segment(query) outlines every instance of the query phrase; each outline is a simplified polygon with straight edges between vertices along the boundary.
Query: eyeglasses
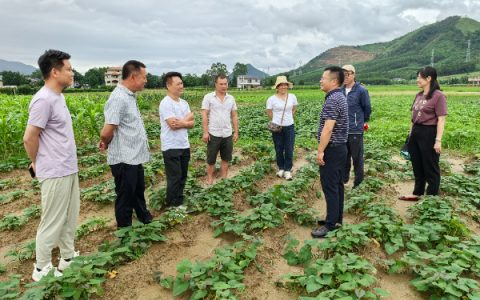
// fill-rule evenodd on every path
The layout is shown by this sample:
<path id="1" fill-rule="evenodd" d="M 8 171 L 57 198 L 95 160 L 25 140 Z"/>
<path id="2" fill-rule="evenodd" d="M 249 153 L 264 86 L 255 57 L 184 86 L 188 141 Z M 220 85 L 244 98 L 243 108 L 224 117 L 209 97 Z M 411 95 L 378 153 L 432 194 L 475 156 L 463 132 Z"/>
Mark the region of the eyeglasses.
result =
<path id="1" fill-rule="evenodd" d="M 348 71 L 344 71 L 344 75 L 347 77 L 351 76 L 355 73 Z"/>

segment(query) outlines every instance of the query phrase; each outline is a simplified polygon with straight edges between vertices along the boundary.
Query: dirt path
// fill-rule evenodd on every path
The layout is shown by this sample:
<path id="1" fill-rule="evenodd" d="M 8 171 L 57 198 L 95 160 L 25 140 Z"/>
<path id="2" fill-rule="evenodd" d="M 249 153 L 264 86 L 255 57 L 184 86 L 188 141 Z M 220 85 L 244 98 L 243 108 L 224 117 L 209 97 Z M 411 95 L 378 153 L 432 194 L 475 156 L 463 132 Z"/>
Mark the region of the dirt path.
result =
<path id="1" fill-rule="evenodd" d="M 207 259 L 214 255 L 214 249 L 225 243 L 221 238 L 214 238 L 212 229 L 210 223 L 214 220 L 202 213 L 202 215 L 195 216 L 186 223 L 171 230 L 166 233 L 168 240 L 167 242 L 153 245 L 143 257 L 128 264 L 122 266 L 117 269 L 118 273 L 117 277 L 108 281 L 105 286 L 105 294 L 104 299 L 174 299 L 170 290 L 166 290 L 153 280 L 153 274 L 161 272 L 163 277 L 176 275 L 176 265 L 186 258 L 192 261 Z M 174 298 L 177 299 L 189 299 L 187 298 Z"/>

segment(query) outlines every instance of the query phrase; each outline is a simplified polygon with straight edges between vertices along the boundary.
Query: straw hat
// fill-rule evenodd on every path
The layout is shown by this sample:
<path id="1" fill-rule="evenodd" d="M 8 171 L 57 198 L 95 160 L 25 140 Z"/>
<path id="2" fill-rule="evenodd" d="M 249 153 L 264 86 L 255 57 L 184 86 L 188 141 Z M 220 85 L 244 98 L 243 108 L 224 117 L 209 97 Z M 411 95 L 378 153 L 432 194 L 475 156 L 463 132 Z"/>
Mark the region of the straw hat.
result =
<path id="1" fill-rule="evenodd" d="M 276 89 L 279 84 L 286 83 L 288 84 L 289 88 L 291 88 L 293 87 L 293 83 L 292 83 L 288 81 L 286 76 L 277 76 L 275 84 L 272 88 L 272 89 Z"/>

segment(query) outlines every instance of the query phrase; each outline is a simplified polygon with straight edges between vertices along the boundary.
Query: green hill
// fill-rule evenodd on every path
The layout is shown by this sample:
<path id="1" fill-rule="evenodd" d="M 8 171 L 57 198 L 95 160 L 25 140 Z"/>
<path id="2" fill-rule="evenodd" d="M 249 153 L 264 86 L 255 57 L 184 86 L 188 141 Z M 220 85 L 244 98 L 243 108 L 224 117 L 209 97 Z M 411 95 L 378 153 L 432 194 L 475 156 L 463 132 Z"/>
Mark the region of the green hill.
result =
<path id="1" fill-rule="evenodd" d="M 332 65 L 355 64 L 359 80 L 372 82 L 392 79 L 396 78 L 411 79 L 415 78 L 416 71 L 426 65 L 430 65 L 432 52 L 434 50 L 434 65 L 442 76 L 454 74 L 460 74 L 469 72 L 480 71 L 480 56 L 478 52 L 480 48 L 480 22 L 469 18 L 454 16 L 439 22 L 425 26 L 389 42 L 355 46 L 342 46 L 330 49 L 316 57 L 300 68 L 287 72 L 289 79 L 296 83 L 317 84 L 324 67 Z M 467 40 L 471 41 L 471 54 L 470 61 L 466 62 Z"/>

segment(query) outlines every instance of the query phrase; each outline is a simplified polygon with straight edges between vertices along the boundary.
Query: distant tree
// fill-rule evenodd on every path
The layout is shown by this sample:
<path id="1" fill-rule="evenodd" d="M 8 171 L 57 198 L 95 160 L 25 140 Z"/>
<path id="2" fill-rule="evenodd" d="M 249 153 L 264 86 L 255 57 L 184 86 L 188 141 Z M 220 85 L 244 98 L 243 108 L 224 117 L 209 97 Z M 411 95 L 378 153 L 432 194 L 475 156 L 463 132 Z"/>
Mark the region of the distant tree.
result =
<path id="1" fill-rule="evenodd" d="M 2 75 L 3 79 L 3 84 L 6 85 L 15 85 L 17 86 L 22 85 L 29 84 L 29 79 L 24 75 L 18 72 L 8 71 L 4 71 L 0 73 Z"/>
<path id="2" fill-rule="evenodd" d="M 161 76 L 154 75 L 149 73 L 147 73 L 147 82 L 145 86 L 145 87 L 150 89 L 161 88 L 162 84 Z"/>
<path id="3" fill-rule="evenodd" d="M 247 75 L 247 66 L 248 65 L 237 62 L 234 66 L 232 73 L 231 81 L 230 82 L 230 86 L 236 86 L 237 81 L 237 77 L 241 75 Z"/>
<path id="4" fill-rule="evenodd" d="M 37 69 L 31 73 L 30 77 L 33 78 L 43 80 L 43 77 L 41 71 L 38 69 Z"/>
<path id="5" fill-rule="evenodd" d="M 38 69 L 37 68 L 30 76 L 31 80 L 31 84 L 35 86 L 42 86 L 44 83 L 43 76 L 40 70 Z"/>
<path id="6" fill-rule="evenodd" d="M 82 74 L 78 72 L 74 69 L 73 68 L 74 76 L 74 81 L 76 85 L 77 83 L 81 85 L 83 85 L 85 82 L 85 78 Z"/>
<path id="7" fill-rule="evenodd" d="M 105 84 L 105 73 L 107 69 L 106 67 L 101 67 L 103 68 L 93 68 L 88 70 L 85 74 L 84 79 L 84 83 L 88 84 L 91 87 L 95 87 L 104 86 Z"/>
<path id="8" fill-rule="evenodd" d="M 274 85 L 276 80 L 276 77 L 272 76 L 273 77 L 267 77 L 262 80 L 261 81 L 261 85 L 264 87 L 270 87 Z"/>
<path id="9" fill-rule="evenodd" d="M 201 85 L 200 81 L 200 77 L 195 74 L 188 73 L 183 76 L 183 81 L 185 86 L 188 87 L 192 87 L 199 86 Z"/>
<path id="10" fill-rule="evenodd" d="M 205 74 L 203 74 L 199 79 L 199 86 L 206 86 L 213 85 L 213 80 L 209 75 Z"/>
<path id="11" fill-rule="evenodd" d="M 216 76 L 220 74 L 228 75 L 228 73 L 227 66 L 224 64 L 220 62 L 218 62 L 211 65 L 210 69 L 206 70 L 206 72 L 205 74 L 209 77 L 210 83 L 208 84 L 213 85 L 213 80 L 215 77 Z"/>

